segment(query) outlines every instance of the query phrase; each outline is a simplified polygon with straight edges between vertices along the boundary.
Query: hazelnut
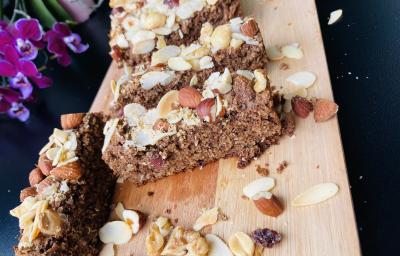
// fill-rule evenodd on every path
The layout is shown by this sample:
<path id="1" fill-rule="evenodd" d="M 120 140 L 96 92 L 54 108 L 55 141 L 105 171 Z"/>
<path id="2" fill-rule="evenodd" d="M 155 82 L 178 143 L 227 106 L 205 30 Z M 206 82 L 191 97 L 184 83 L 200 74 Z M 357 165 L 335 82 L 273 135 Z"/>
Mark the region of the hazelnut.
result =
<path id="1" fill-rule="evenodd" d="M 200 104 L 202 97 L 202 96 L 195 88 L 191 87 L 185 87 L 179 90 L 179 102 L 182 107 L 186 107 L 194 109 Z"/>
<path id="2" fill-rule="evenodd" d="M 200 103 L 196 108 L 198 116 L 203 120 L 204 120 L 207 122 L 211 122 L 215 120 L 215 100 L 212 98 L 207 98 L 209 99 L 205 99 L 202 101 Z M 214 114 L 212 113 L 214 110 Z"/>

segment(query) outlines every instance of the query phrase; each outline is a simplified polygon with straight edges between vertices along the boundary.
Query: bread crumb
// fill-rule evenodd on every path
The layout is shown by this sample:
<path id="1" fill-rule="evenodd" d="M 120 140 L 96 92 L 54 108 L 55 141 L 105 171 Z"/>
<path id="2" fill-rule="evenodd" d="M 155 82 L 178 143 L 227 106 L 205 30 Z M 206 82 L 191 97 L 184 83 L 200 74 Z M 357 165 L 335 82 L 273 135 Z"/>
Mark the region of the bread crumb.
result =
<path id="1" fill-rule="evenodd" d="M 280 174 L 287 168 L 288 164 L 289 163 L 285 160 L 283 161 L 282 161 L 279 165 L 276 170 L 276 172 Z"/>
<path id="2" fill-rule="evenodd" d="M 256 168 L 257 173 L 262 176 L 268 176 L 269 174 L 269 170 L 266 166 L 265 168 L 260 166 L 261 165 L 257 165 Z"/>

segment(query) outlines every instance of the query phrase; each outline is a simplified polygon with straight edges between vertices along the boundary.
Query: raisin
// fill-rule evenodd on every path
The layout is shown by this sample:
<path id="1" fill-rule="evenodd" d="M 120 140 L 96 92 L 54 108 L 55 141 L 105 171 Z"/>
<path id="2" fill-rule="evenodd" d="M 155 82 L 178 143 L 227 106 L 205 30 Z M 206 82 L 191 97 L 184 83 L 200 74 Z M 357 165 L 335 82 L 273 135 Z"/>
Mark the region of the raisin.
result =
<path id="1" fill-rule="evenodd" d="M 276 244 L 280 242 L 282 238 L 281 234 L 273 230 L 266 228 L 262 229 L 258 229 L 252 232 L 251 236 L 255 243 L 260 245 L 264 247 L 271 248 Z"/>

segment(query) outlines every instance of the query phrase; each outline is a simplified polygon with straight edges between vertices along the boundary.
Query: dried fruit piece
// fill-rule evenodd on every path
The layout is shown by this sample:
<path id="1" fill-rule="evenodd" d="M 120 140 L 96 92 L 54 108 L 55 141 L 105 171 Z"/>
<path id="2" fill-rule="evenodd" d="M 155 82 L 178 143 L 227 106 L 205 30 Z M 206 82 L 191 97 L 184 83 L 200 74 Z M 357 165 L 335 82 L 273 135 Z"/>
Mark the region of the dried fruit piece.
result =
<path id="1" fill-rule="evenodd" d="M 339 106 L 334 102 L 330 100 L 326 99 L 318 99 L 315 101 L 314 108 L 314 118 L 316 122 L 323 122 L 328 120 L 334 116 L 337 112 L 339 108 Z"/>
<path id="2" fill-rule="evenodd" d="M 195 231 L 199 231 L 204 227 L 206 226 L 215 224 L 217 222 L 219 213 L 219 208 L 217 207 L 215 207 L 206 211 L 198 218 L 197 219 L 193 227 L 193 228 Z"/>
<path id="3" fill-rule="evenodd" d="M 128 224 L 129 224 L 132 230 L 133 234 L 137 234 L 142 226 L 144 225 L 145 221 L 145 216 L 141 213 L 137 211 L 131 210 L 123 210 L 122 212 L 123 220 Z"/>
<path id="4" fill-rule="evenodd" d="M 285 80 L 287 81 L 294 84 L 294 85 L 302 87 L 307 88 L 313 85 L 316 80 L 316 76 L 313 73 L 309 72 L 302 71 L 291 75 Z"/>
<path id="5" fill-rule="evenodd" d="M 31 197 L 33 197 L 37 195 L 37 192 L 35 188 L 33 187 L 28 187 L 26 188 L 22 190 L 21 189 L 20 196 L 20 202 L 23 202 L 26 198 Z"/>
<path id="6" fill-rule="evenodd" d="M 252 198 L 258 193 L 264 191 L 268 191 L 275 187 L 275 181 L 273 178 L 269 177 L 263 177 L 253 181 L 243 188 L 243 194 L 247 197 L 251 199 Z"/>
<path id="7" fill-rule="evenodd" d="M 330 13 L 329 22 L 328 20 L 328 25 L 332 25 L 334 24 L 341 19 L 343 14 L 343 10 L 341 9 L 337 9 L 339 10 L 336 10 Z"/>
<path id="8" fill-rule="evenodd" d="M 208 243 L 210 248 L 208 254 L 208 256 L 232 256 L 232 254 L 229 248 L 222 239 L 215 235 L 211 234 L 207 234 L 205 237 Z"/>
<path id="9" fill-rule="evenodd" d="M 45 176 L 43 174 L 39 168 L 34 168 L 29 174 L 29 183 L 32 187 L 33 186 L 39 183 L 43 180 Z"/>
<path id="10" fill-rule="evenodd" d="M 70 114 L 67 114 L 61 115 L 61 126 L 64 130 L 68 130 L 76 128 L 80 125 L 85 115 L 85 113 L 74 113 Z"/>
<path id="11" fill-rule="evenodd" d="M 308 189 L 302 193 L 295 197 L 295 198 L 292 202 L 293 207 L 294 206 L 305 206 L 310 205 L 317 204 L 326 200 L 327 200 L 332 197 L 338 192 L 339 188 L 336 184 L 332 183 L 323 183 L 314 186 Z"/>
<path id="12" fill-rule="evenodd" d="M 41 154 L 38 161 L 38 166 L 43 174 L 46 176 L 50 175 L 50 171 L 53 169 L 52 162 L 51 160 L 47 159 L 47 158 L 45 154 Z"/>
<path id="13" fill-rule="evenodd" d="M 257 33 L 258 31 L 258 27 L 256 21 L 253 19 L 248 20 L 248 21 L 241 25 L 240 30 L 243 34 L 250 37 L 254 37 Z"/>
<path id="14" fill-rule="evenodd" d="M 99 236 L 100 240 L 104 243 L 108 243 L 117 244 L 117 245 L 126 243 L 130 240 L 132 236 L 132 232 L 130 227 L 129 224 L 128 224 L 123 221 L 113 221 L 105 224 L 99 231 Z"/>
<path id="15" fill-rule="evenodd" d="M 273 230 L 266 228 L 262 229 L 258 229 L 252 232 L 251 236 L 255 243 L 262 246 L 262 247 L 271 248 L 282 240 L 282 235 L 277 232 Z"/>
<path id="16" fill-rule="evenodd" d="M 235 256 L 253 256 L 254 250 L 255 249 L 254 244 L 250 237 L 246 234 L 242 232 L 238 232 L 234 234 L 228 239 L 228 243 L 229 247 Z"/>
<path id="17" fill-rule="evenodd" d="M 298 44 L 290 44 L 292 45 L 287 45 L 282 47 L 281 50 L 282 53 L 286 58 L 299 59 L 303 58 L 304 55 L 302 50 L 300 49 Z"/>
<path id="18" fill-rule="evenodd" d="M 82 175 L 83 175 L 83 171 L 78 161 L 75 161 L 59 167 L 54 168 L 51 172 L 51 176 L 52 175 L 57 178 L 63 180 L 75 181 L 79 180 Z"/>
<path id="19" fill-rule="evenodd" d="M 195 88 L 191 87 L 185 87 L 179 90 L 179 102 L 182 107 L 186 107 L 194 109 L 200 104 L 202 97 L 202 96 Z"/>
<path id="20" fill-rule="evenodd" d="M 302 118 L 307 118 L 311 111 L 312 113 L 313 109 L 313 105 L 308 99 L 298 96 L 296 96 L 291 99 L 291 105 L 294 113 L 298 116 Z"/>
<path id="21" fill-rule="evenodd" d="M 114 245 L 110 243 L 106 244 L 105 244 L 99 254 L 99 256 L 114 256 L 115 254 L 114 249 Z"/>
<path id="22" fill-rule="evenodd" d="M 280 60 L 284 58 L 284 56 L 280 50 L 277 46 L 266 47 L 266 53 L 269 60 Z"/>
<path id="23" fill-rule="evenodd" d="M 264 214 L 272 217 L 276 217 L 280 215 L 283 211 L 283 209 L 282 205 L 278 199 L 273 194 L 269 192 L 264 191 L 258 193 L 250 199 L 254 200 L 253 201 L 258 210 Z"/>
<path id="24" fill-rule="evenodd" d="M 159 102 L 157 106 L 157 109 L 159 113 L 160 118 L 167 118 L 169 112 L 170 112 L 179 105 L 179 92 L 176 90 L 171 90 L 162 97 Z"/>

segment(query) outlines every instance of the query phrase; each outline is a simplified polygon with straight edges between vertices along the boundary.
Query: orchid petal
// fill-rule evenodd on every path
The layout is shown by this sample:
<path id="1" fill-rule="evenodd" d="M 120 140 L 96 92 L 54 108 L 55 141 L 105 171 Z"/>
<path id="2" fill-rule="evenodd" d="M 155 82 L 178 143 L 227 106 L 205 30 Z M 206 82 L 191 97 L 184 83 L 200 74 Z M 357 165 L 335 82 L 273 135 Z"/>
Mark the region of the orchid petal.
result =
<path id="1" fill-rule="evenodd" d="M 19 93 L 16 92 L 8 88 L 0 88 L 0 97 L 1 97 L 7 101 L 9 103 L 15 102 L 19 100 Z"/>
<path id="2" fill-rule="evenodd" d="M 0 76 L 4 76 L 8 77 L 15 76 L 17 72 L 17 71 L 14 65 L 13 65 L 9 62 L 4 60 L 0 60 Z"/>
<path id="3" fill-rule="evenodd" d="M 26 76 L 25 77 L 22 73 L 18 73 L 14 78 L 10 79 L 10 87 L 13 88 L 18 89 L 20 92 L 22 96 L 22 99 L 26 99 L 32 94 L 33 88 L 31 84 L 28 80 Z"/>
<path id="4" fill-rule="evenodd" d="M 66 66 L 70 65 L 72 61 L 71 57 L 67 54 L 62 54 L 64 55 L 59 55 L 57 58 L 58 63 L 63 66 L 65 67 Z"/>
<path id="5" fill-rule="evenodd" d="M 67 49 L 65 44 L 60 37 L 57 37 L 49 36 L 47 50 L 48 48 L 48 51 L 57 55 L 62 55 L 67 54 Z"/>
<path id="6" fill-rule="evenodd" d="M 17 51 L 14 47 L 10 45 L 6 45 L 4 49 L 4 59 L 11 63 L 12 64 L 17 68 L 19 64 L 19 55 Z"/>
<path id="7" fill-rule="evenodd" d="M 0 98 L 0 112 L 7 112 L 11 106 L 8 102 L 5 101 Z"/>
<path id="8" fill-rule="evenodd" d="M 19 39 L 16 40 L 17 46 L 16 44 L 16 48 L 19 54 L 22 58 L 20 59 L 27 60 L 32 60 L 36 58 L 38 54 L 38 50 L 29 40 L 25 40 L 17 38 Z"/>
<path id="9" fill-rule="evenodd" d="M 19 32 L 19 36 L 23 39 L 31 39 L 37 41 L 41 39 L 42 37 L 42 30 L 39 21 L 36 19 L 29 19 L 21 18 L 23 19 L 19 19 L 15 24 L 15 29 Z"/>
<path id="10" fill-rule="evenodd" d="M 27 120 L 28 120 L 30 113 L 28 109 L 21 103 L 13 103 L 11 107 L 8 111 L 8 113 L 9 117 L 14 118 L 16 118 L 23 122 L 24 122 Z"/>
<path id="11" fill-rule="evenodd" d="M 67 24 L 58 22 L 59 23 L 55 23 L 53 27 L 53 30 L 58 33 L 62 35 L 60 36 L 66 37 L 64 36 L 69 36 L 71 33 L 71 31 Z"/>
<path id="12" fill-rule="evenodd" d="M 14 38 L 8 33 L 10 32 L 3 30 L 5 31 L 0 31 L 0 51 L 4 51 L 5 46 L 13 44 L 14 40 Z"/>
<path id="13" fill-rule="evenodd" d="M 88 44 L 81 44 L 81 37 L 77 34 L 74 33 L 69 36 L 63 38 L 63 40 L 72 51 L 76 53 L 81 53 L 87 50 L 89 46 Z"/>
<path id="14" fill-rule="evenodd" d="M 44 76 L 40 73 L 38 73 L 34 76 L 29 78 L 38 86 L 38 87 L 42 89 L 51 86 L 51 85 L 53 81 L 48 77 Z"/>
<path id="15" fill-rule="evenodd" d="M 19 71 L 25 75 L 29 77 L 34 76 L 38 73 L 38 71 L 34 63 L 30 61 L 21 60 L 20 63 Z"/>

